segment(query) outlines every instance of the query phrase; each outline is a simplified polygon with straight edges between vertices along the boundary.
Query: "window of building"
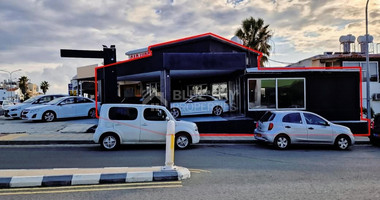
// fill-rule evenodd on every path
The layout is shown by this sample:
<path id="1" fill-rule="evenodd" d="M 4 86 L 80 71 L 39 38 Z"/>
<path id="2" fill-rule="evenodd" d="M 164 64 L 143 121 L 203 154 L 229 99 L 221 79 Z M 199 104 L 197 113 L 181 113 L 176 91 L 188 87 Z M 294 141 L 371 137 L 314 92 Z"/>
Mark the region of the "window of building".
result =
<path id="1" fill-rule="evenodd" d="M 292 108 L 295 109 L 305 109 L 306 96 L 305 87 L 305 78 L 275 78 L 273 79 L 249 79 L 248 82 L 248 106 L 249 110 L 285 109 Z"/>
<path id="2" fill-rule="evenodd" d="M 286 123 L 291 123 L 302 124 L 302 120 L 300 114 L 301 113 L 292 113 L 288 114 L 284 116 L 282 121 Z"/>
<path id="3" fill-rule="evenodd" d="M 276 108 L 276 80 L 274 79 L 254 79 L 252 80 L 248 80 L 249 90 L 249 109 L 261 109 L 272 108 Z"/>
<path id="4" fill-rule="evenodd" d="M 208 94 L 208 88 L 207 84 L 199 84 L 195 85 L 190 85 L 189 84 L 188 89 L 190 96 L 197 95 L 204 95 Z"/>
<path id="5" fill-rule="evenodd" d="M 362 80 L 364 83 L 367 79 L 367 66 L 365 61 L 360 61 L 362 62 L 356 61 L 344 61 L 343 64 L 343 66 L 358 66 L 362 67 Z M 378 62 L 369 62 L 369 67 L 370 81 L 373 82 L 379 82 L 379 81 Z"/>
<path id="6" fill-rule="evenodd" d="M 228 94 L 227 83 L 225 82 L 223 83 L 218 83 L 212 84 L 212 96 L 213 96 L 219 99 L 227 99 Z"/>
<path id="7" fill-rule="evenodd" d="M 133 120 L 137 119 L 138 112 L 136 108 L 122 107 L 111 107 L 109 111 L 109 119 L 114 120 Z"/>
<path id="8" fill-rule="evenodd" d="M 154 109 L 148 108 L 144 110 L 144 117 L 146 120 L 153 121 L 165 121 L 167 116 L 164 110 L 160 109 Z"/>

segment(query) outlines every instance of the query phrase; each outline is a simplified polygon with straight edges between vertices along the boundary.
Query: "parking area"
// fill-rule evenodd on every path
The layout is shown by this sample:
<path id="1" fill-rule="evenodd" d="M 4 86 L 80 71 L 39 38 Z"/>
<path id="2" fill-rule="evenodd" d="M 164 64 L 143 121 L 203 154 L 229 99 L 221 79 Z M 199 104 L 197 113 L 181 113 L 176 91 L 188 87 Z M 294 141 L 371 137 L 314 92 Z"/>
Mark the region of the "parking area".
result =
<path id="1" fill-rule="evenodd" d="M 10 119 L 3 117 L 5 116 L 0 116 L 0 134 L 13 134 L 18 133 L 18 134 L 22 133 L 31 134 L 45 134 L 68 133 L 85 133 L 89 131 L 98 123 L 98 119 L 81 118 L 62 120 L 52 122 L 30 121 L 23 120 L 17 119 Z"/>

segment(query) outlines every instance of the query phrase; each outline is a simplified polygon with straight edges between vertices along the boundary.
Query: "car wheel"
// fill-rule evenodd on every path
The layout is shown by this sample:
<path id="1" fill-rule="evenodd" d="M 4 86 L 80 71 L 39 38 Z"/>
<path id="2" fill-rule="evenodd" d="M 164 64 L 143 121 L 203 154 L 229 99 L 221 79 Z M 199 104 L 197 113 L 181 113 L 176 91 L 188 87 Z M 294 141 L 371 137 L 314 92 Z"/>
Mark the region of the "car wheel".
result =
<path id="1" fill-rule="evenodd" d="M 43 114 L 42 119 L 43 121 L 47 122 L 51 122 L 55 120 L 56 118 L 56 116 L 54 112 L 50 111 L 47 111 Z"/>
<path id="2" fill-rule="evenodd" d="M 173 108 L 170 110 L 172 115 L 173 115 L 174 118 L 180 117 L 180 110 L 176 108 Z"/>
<path id="3" fill-rule="evenodd" d="M 181 133 L 177 135 L 176 134 L 175 140 L 175 144 L 177 149 L 185 149 L 189 147 L 191 143 L 191 139 L 189 135 L 187 134 Z"/>
<path id="4" fill-rule="evenodd" d="M 94 108 L 93 108 L 89 110 L 88 115 L 89 118 L 96 118 L 96 112 Z"/>
<path id="5" fill-rule="evenodd" d="M 116 134 L 107 134 L 103 136 L 102 136 L 101 140 L 100 140 L 102 148 L 105 150 L 114 150 L 118 148 L 120 143 L 118 137 L 117 138 Z"/>
<path id="6" fill-rule="evenodd" d="M 223 109 L 219 106 L 217 106 L 213 108 L 213 112 L 212 113 L 217 116 L 219 116 L 223 114 Z"/>
<path id="7" fill-rule="evenodd" d="M 280 135 L 276 137 L 274 141 L 274 146 L 275 144 L 276 148 L 281 149 L 286 149 L 288 148 L 290 144 L 290 140 L 288 136 L 282 135 Z"/>
<path id="8" fill-rule="evenodd" d="M 336 146 L 339 150 L 344 150 L 348 149 L 348 148 L 350 145 L 350 141 L 347 136 L 339 136 L 336 140 L 335 144 Z"/>

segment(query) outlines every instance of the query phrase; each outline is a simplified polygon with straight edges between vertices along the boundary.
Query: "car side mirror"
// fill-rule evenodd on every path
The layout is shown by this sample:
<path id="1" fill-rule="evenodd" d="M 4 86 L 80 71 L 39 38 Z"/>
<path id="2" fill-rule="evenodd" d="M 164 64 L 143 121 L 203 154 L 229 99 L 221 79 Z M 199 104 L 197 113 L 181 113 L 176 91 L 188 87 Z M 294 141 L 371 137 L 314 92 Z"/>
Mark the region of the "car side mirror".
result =
<path id="1" fill-rule="evenodd" d="M 189 100 L 186 101 L 186 103 L 192 103 L 193 101 L 189 99 Z"/>
<path id="2" fill-rule="evenodd" d="M 66 103 L 64 102 L 62 102 L 58 105 L 63 106 L 61 105 L 66 105 Z"/>
<path id="3" fill-rule="evenodd" d="M 166 121 L 170 121 L 170 118 L 168 116 L 164 119 L 166 119 Z"/>

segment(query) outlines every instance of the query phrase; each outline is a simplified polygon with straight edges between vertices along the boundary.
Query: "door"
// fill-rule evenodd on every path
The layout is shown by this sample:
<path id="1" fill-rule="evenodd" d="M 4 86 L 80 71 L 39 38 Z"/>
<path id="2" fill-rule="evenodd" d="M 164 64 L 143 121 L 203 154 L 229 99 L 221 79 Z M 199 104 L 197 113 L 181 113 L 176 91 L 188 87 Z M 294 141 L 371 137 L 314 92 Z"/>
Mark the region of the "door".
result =
<path id="1" fill-rule="evenodd" d="M 313 142 L 324 142 L 328 143 L 332 142 L 332 138 L 333 132 L 331 127 L 328 122 L 319 116 L 309 113 L 303 113 L 304 117 L 305 117 L 306 125 L 308 133 L 308 141 Z"/>
<path id="2" fill-rule="evenodd" d="M 165 140 L 166 133 L 167 127 L 167 119 L 166 121 L 167 114 L 165 110 L 157 108 L 153 108 L 145 107 L 142 112 L 143 116 L 141 119 L 141 128 L 140 141 L 145 142 L 164 142 Z"/>
<path id="3" fill-rule="evenodd" d="M 73 96 L 72 98 L 68 98 L 64 100 L 58 104 L 58 108 L 57 117 L 62 118 L 66 118 L 75 116 L 76 110 L 75 102 L 75 98 Z"/>
<path id="4" fill-rule="evenodd" d="M 307 140 L 308 132 L 305 125 L 302 120 L 300 113 L 296 112 L 298 113 L 290 113 L 285 115 L 282 120 L 285 132 L 291 137 L 291 141 L 294 142 L 308 141 Z"/>
<path id="5" fill-rule="evenodd" d="M 122 143 L 127 142 L 137 142 L 139 141 L 140 133 L 140 118 L 139 113 L 140 113 L 138 109 L 133 107 L 123 107 L 119 106 L 121 107 L 112 107 L 109 109 L 108 116 L 113 125 L 114 128 L 116 132 L 120 134 Z"/>
<path id="6" fill-rule="evenodd" d="M 88 116 L 88 113 L 91 108 L 95 107 L 95 102 L 92 101 L 88 99 L 80 97 L 77 97 L 76 104 L 76 115 L 79 116 Z"/>

